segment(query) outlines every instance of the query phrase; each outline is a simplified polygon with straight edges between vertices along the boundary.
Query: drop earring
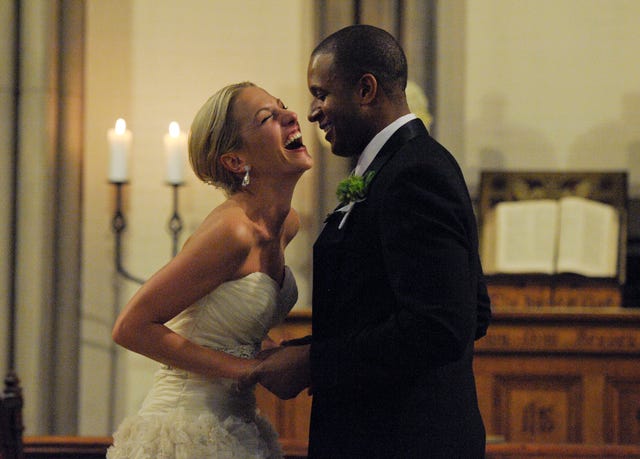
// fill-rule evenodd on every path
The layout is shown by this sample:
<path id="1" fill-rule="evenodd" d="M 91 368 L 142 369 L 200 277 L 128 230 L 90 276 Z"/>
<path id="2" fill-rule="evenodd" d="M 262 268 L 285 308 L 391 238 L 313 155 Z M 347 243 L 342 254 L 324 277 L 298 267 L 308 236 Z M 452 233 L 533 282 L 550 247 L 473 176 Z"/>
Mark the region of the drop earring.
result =
<path id="1" fill-rule="evenodd" d="M 250 167 L 249 165 L 245 165 L 244 167 L 245 173 L 241 183 L 242 187 L 247 187 L 250 183 Z"/>

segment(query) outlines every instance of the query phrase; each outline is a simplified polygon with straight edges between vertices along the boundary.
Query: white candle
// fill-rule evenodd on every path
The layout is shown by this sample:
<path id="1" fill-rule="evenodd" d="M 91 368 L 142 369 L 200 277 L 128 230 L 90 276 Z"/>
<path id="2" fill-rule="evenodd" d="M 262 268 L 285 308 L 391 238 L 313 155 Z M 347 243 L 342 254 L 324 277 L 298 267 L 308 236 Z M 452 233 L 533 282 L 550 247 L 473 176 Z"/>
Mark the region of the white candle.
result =
<path id="1" fill-rule="evenodd" d="M 107 134 L 110 150 L 109 181 L 113 183 L 123 183 L 128 181 L 128 171 L 129 155 L 132 139 L 132 132 L 126 129 L 126 123 L 124 119 L 120 118 L 115 122 L 115 129 L 109 129 Z"/>
<path id="2" fill-rule="evenodd" d="M 166 157 L 166 180 L 168 184 L 179 185 L 184 182 L 184 172 L 187 153 L 187 137 L 186 133 L 180 131 L 179 124 L 175 121 L 170 123 L 169 128 L 169 133 L 164 135 L 164 141 Z"/>

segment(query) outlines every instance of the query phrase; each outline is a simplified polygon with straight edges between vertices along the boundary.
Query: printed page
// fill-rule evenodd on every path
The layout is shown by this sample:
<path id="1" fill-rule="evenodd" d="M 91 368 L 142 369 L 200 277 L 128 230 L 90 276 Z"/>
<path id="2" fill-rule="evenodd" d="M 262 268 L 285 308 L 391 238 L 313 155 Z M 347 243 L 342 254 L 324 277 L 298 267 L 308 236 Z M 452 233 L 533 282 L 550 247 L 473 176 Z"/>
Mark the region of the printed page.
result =
<path id="1" fill-rule="evenodd" d="M 532 200 L 528 201 L 503 202 L 496 205 L 496 240 L 495 263 L 496 272 L 503 273 L 537 273 L 552 274 L 555 270 L 556 246 L 558 218 L 557 202 L 553 200 Z"/>
<path id="2" fill-rule="evenodd" d="M 557 265 L 558 272 L 569 272 L 591 277 L 616 277 L 618 264 L 619 224 L 619 216 L 617 210 L 612 206 L 599 202 L 577 197 L 567 197 L 559 200 L 560 212 L 560 229 Z"/>

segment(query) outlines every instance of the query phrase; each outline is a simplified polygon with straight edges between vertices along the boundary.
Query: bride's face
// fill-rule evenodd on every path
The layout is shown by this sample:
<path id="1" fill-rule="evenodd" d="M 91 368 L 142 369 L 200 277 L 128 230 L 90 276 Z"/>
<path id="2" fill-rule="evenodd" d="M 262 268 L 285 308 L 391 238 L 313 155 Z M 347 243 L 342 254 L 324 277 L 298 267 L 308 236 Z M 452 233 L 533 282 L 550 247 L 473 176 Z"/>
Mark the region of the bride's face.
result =
<path id="1" fill-rule="evenodd" d="M 246 156 L 245 161 L 251 168 L 252 178 L 266 173 L 274 173 L 278 171 L 300 173 L 312 167 L 312 159 L 303 143 L 297 114 L 287 108 L 281 100 L 274 97 L 259 87 L 249 87 L 242 90 L 236 100 L 233 111 L 234 118 L 240 125 L 240 130 L 242 141 L 242 151 Z"/>

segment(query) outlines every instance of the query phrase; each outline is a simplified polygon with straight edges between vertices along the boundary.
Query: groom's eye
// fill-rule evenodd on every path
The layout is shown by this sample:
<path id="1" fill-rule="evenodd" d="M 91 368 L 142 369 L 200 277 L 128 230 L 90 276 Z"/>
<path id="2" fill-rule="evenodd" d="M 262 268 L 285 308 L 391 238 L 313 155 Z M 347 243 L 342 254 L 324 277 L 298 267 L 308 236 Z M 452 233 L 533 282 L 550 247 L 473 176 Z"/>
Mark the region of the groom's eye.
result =
<path id="1" fill-rule="evenodd" d="M 315 98 L 321 101 L 324 101 L 326 98 L 326 93 L 322 91 L 318 90 L 314 90 L 312 94 Z"/>

